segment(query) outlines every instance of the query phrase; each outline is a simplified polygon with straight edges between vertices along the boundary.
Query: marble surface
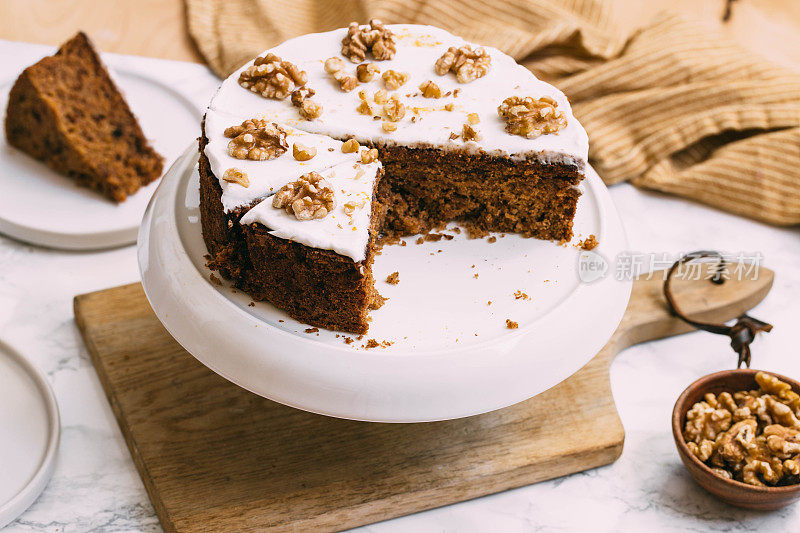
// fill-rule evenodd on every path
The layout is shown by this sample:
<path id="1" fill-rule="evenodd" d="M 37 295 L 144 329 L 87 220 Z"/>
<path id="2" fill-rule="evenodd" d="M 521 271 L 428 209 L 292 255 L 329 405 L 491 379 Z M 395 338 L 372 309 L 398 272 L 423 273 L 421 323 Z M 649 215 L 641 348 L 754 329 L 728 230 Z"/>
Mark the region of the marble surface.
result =
<path id="1" fill-rule="evenodd" d="M 587 530 L 594 531 L 795 531 L 800 529 L 800 505 L 769 513 L 746 512 L 717 503 L 693 482 L 683 468 L 672 443 L 669 419 L 675 399 L 690 382 L 704 374 L 734 366 L 734 356 L 724 338 L 700 332 L 632 347 L 621 353 L 611 367 L 612 389 L 627 435 L 623 456 L 612 465 L 483 498 L 361 528 L 362 532 Z M 0 336 L 45 370 L 58 398 L 62 420 L 62 438 L 55 474 L 46 490 L 32 507 L 7 528 L 7 532 L 97 532 L 161 531 L 159 524 L 103 392 L 73 318 L 72 300 L 75 295 L 139 280 L 134 246 L 93 253 L 61 252 L 38 248 L 0 236 Z M 771 227 L 674 198 L 639 191 L 623 183 L 610 189 L 629 234 L 631 251 L 673 255 L 701 248 L 763 255 L 762 264 L 777 272 L 774 289 L 752 314 L 774 324 L 774 331 L 756 340 L 752 366 L 798 377 L 800 372 L 795 329 L 800 318 L 800 230 Z M 185 81 L 198 98 L 213 91 L 213 78 L 199 76 Z"/>

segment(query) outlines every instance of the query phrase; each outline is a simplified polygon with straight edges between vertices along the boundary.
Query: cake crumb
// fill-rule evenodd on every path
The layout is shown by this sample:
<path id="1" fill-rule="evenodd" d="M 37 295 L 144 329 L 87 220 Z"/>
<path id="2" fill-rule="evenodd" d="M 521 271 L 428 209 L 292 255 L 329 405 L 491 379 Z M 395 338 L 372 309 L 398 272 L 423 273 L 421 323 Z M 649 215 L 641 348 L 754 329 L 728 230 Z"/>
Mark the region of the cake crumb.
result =
<path id="1" fill-rule="evenodd" d="M 509 319 L 506 319 L 506 327 L 509 329 L 517 329 L 518 327 L 518 323 Z"/>
<path id="2" fill-rule="evenodd" d="M 278 321 L 279 323 L 283 323 L 284 321 L 283 319 L 279 319 Z"/>
<path id="3" fill-rule="evenodd" d="M 497 237 L 495 236 L 490 236 L 487 240 L 487 242 L 491 244 L 491 243 L 495 243 L 497 241 Z"/>
<path id="4" fill-rule="evenodd" d="M 488 301 L 487 304 L 487 306 L 490 306 L 492 303 L 492 301 Z"/>
<path id="5" fill-rule="evenodd" d="M 467 238 L 472 239 L 482 238 L 490 234 L 489 232 L 473 224 L 467 224 L 465 228 L 467 232 Z"/>
<path id="6" fill-rule="evenodd" d="M 209 276 L 209 281 L 213 284 L 217 286 L 221 286 L 222 285 L 222 281 L 213 273 L 212 272 Z"/>
<path id="7" fill-rule="evenodd" d="M 424 240 L 430 242 L 437 242 L 443 238 L 443 235 L 438 233 L 429 233 L 424 236 Z"/>
<path id="8" fill-rule="evenodd" d="M 380 341 L 373 339 L 369 339 L 365 345 L 362 345 L 363 348 L 368 349 L 380 347 L 382 348 L 386 348 L 392 345 L 394 343 L 386 340 Z"/>
<path id="9" fill-rule="evenodd" d="M 382 296 L 376 291 L 374 291 L 373 297 L 369 307 L 372 310 L 376 310 L 382 307 L 385 303 L 388 298 Z"/>
<path id="10" fill-rule="evenodd" d="M 456 226 L 457 227 L 452 228 L 452 231 L 457 234 L 460 234 L 461 232 L 461 231 L 460 227 Z"/>
<path id="11" fill-rule="evenodd" d="M 514 296 L 516 300 L 522 299 L 523 300 L 530 300 L 530 297 L 525 293 L 520 290 L 518 290 L 514 292 Z"/>
<path id="12" fill-rule="evenodd" d="M 473 278 L 478 279 L 479 275 L 480 274 L 476 273 L 473 276 Z"/>
<path id="13" fill-rule="evenodd" d="M 248 303 L 248 306 L 251 307 L 255 307 L 255 303 L 256 302 L 252 301 Z"/>
<path id="14" fill-rule="evenodd" d="M 418 237 L 415 242 L 416 242 L 417 245 L 419 245 L 423 244 L 425 240 L 424 239 L 423 237 Z"/>
<path id="15" fill-rule="evenodd" d="M 354 339 L 350 337 L 345 337 L 344 339 L 344 343 L 350 345 L 348 344 L 352 344 L 354 341 Z"/>
<path id="16" fill-rule="evenodd" d="M 397 285 L 399 282 L 399 272 L 396 271 L 387 276 L 386 281 L 389 284 L 393 285 Z"/>
<path id="17" fill-rule="evenodd" d="M 584 250 L 591 250 L 598 246 L 599 243 L 596 238 L 594 234 L 590 234 L 587 238 L 579 242 L 579 247 Z"/>
<path id="18" fill-rule="evenodd" d="M 306 333 L 315 333 L 319 332 L 319 328 L 315 327 L 311 327 L 313 328 L 307 328 L 303 331 Z"/>

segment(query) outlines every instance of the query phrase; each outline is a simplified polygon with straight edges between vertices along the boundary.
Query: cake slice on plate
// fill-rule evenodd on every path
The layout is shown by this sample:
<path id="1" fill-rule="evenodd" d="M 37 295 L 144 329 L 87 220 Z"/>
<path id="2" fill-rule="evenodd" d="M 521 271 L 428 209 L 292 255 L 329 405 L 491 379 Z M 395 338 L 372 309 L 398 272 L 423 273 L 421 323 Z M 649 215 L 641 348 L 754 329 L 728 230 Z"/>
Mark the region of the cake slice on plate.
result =
<path id="1" fill-rule="evenodd" d="M 93 189 L 113 201 L 120 202 L 160 176 L 163 168 L 163 159 L 149 144 L 132 112 L 85 33 L 79 33 L 60 47 L 56 54 L 45 58 L 24 70 L 11 89 L 5 123 L 6 136 L 9 144 L 44 162 L 56 171 L 71 178 L 79 185 Z"/>

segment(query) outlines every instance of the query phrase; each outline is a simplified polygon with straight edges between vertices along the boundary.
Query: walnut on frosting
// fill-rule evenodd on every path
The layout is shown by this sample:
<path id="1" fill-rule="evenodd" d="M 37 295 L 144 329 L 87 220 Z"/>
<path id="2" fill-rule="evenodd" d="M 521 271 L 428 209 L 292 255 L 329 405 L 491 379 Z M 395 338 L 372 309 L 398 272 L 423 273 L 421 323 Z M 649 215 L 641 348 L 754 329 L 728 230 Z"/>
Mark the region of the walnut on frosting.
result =
<path id="1" fill-rule="evenodd" d="M 322 115 L 322 105 L 315 102 L 310 98 L 315 95 L 315 91 L 312 88 L 304 86 L 294 90 L 291 94 L 291 102 L 293 106 L 297 107 L 301 117 L 306 120 L 312 120 Z"/>
<path id="2" fill-rule="evenodd" d="M 343 143 L 341 149 L 343 153 L 354 153 L 359 151 L 360 145 L 355 139 L 349 139 Z"/>
<path id="3" fill-rule="evenodd" d="M 358 79 L 354 76 L 348 73 L 344 69 L 339 71 L 331 74 L 338 84 L 340 89 L 345 92 L 349 92 L 356 88 L 359 84 Z"/>
<path id="4" fill-rule="evenodd" d="M 356 111 L 360 114 L 364 115 L 373 116 L 376 114 L 376 109 L 366 100 L 361 100 L 359 104 L 356 108 Z"/>
<path id="5" fill-rule="evenodd" d="M 544 134 L 556 133 L 567 126 L 567 120 L 563 113 L 557 109 L 558 103 L 551 98 L 546 96 L 539 98 L 513 96 L 505 99 L 498 108 L 498 114 L 506 120 L 506 131 L 511 134 L 518 135 L 528 138 L 534 138 Z"/>
<path id="6" fill-rule="evenodd" d="M 249 187 L 249 179 L 245 171 L 240 169 L 234 168 L 228 168 L 223 174 L 223 180 L 227 182 L 233 183 L 237 183 L 243 187 Z"/>
<path id="7" fill-rule="evenodd" d="M 285 99 L 297 87 L 305 85 L 307 81 L 307 73 L 288 61 L 284 61 L 274 53 L 269 53 L 264 56 L 256 58 L 253 65 L 241 72 L 238 81 L 241 86 L 266 98 Z"/>
<path id="8" fill-rule="evenodd" d="M 469 141 L 478 141 L 482 138 L 477 129 L 473 125 L 469 123 L 463 124 L 461 136 L 462 140 L 466 142 Z"/>
<path id="9" fill-rule="evenodd" d="M 356 75 L 359 82 L 366 83 L 372 81 L 380 72 L 380 68 L 374 63 L 361 63 L 356 68 Z"/>
<path id="10" fill-rule="evenodd" d="M 374 95 L 373 96 L 374 102 L 378 104 L 384 104 L 387 102 L 388 98 L 388 94 L 386 90 L 385 89 L 381 89 L 377 91 L 376 91 Z"/>
<path id="11" fill-rule="evenodd" d="M 378 159 L 378 150 L 374 148 L 362 150 L 360 155 L 362 163 L 367 164 L 374 162 Z"/>
<path id="12" fill-rule="evenodd" d="M 327 73 L 332 74 L 341 70 L 345 67 L 344 63 L 340 58 L 336 57 L 331 57 L 326 59 L 324 63 L 324 69 Z"/>
<path id="13" fill-rule="evenodd" d="M 437 84 L 431 80 L 427 80 L 420 85 L 419 88 L 423 97 L 428 98 L 440 98 L 442 95 L 441 90 Z"/>
<path id="14" fill-rule="evenodd" d="M 468 83 L 486 75 L 490 67 L 491 62 L 491 58 L 485 50 L 481 48 L 472 49 L 468 44 L 460 47 L 450 47 L 435 63 L 434 67 L 437 74 L 442 76 L 451 71 L 456 74 L 457 81 L 460 83 Z"/>
<path id="15" fill-rule="evenodd" d="M 396 52 L 396 37 L 379 19 L 371 19 L 368 26 L 361 27 L 357 22 L 351 22 L 342 43 L 341 53 L 353 63 L 360 63 L 365 60 L 367 53 L 371 53 L 375 60 L 390 60 Z"/>
<path id="16" fill-rule="evenodd" d="M 295 160 L 302 161 L 307 161 L 315 157 L 317 153 L 317 149 L 313 147 L 309 147 L 302 144 L 296 141 L 293 145 L 293 156 Z"/>
<path id="17" fill-rule="evenodd" d="M 323 176 L 315 172 L 311 172 L 301 176 L 295 181 L 289 182 L 274 195 L 272 205 L 279 209 L 285 209 L 287 213 L 294 215 L 297 219 L 303 221 L 323 218 L 335 208 L 336 201 L 333 189 Z"/>
<path id="18" fill-rule="evenodd" d="M 398 122 L 405 116 L 406 110 L 405 106 L 396 95 L 393 95 L 383 107 L 384 114 L 387 119 L 392 122 Z"/>
<path id="19" fill-rule="evenodd" d="M 291 101 L 292 105 L 296 107 L 300 107 L 303 102 L 307 99 L 312 97 L 315 95 L 315 91 L 309 87 L 303 86 L 291 92 Z"/>
<path id="20" fill-rule="evenodd" d="M 286 139 L 287 132 L 277 124 L 261 119 L 248 119 L 240 125 L 228 127 L 224 131 L 225 137 L 232 139 L 227 146 L 228 153 L 232 158 L 258 161 L 263 161 L 275 158 L 283 154 L 289 148 Z"/>
<path id="21" fill-rule="evenodd" d="M 382 75 L 382 79 L 384 83 L 386 88 L 390 90 L 395 90 L 406 83 L 409 77 L 409 74 L 404 72 L 399 72 L 392 70 L 386 70 Z"/>
<path id="22" fill-rule="evenodd" d="M 306 120 L 312 120 L 321 116 L 323 108 L 322 105 L 310 99 L 305 99 L 307 100 L 303 101 L 299 108 L 299 112 L 302 118 Z"/>
<path id="23" fill-rule="evenodd" d="M 346 71 L 344 62 L 339 57 L 331 57 L 326 60 L 324 64 L 324 68 L 334 79 L 338 84 L 341 90 L 347 92 L 351 91 L 357 87 L 360 81 L 354 76 Z"/>

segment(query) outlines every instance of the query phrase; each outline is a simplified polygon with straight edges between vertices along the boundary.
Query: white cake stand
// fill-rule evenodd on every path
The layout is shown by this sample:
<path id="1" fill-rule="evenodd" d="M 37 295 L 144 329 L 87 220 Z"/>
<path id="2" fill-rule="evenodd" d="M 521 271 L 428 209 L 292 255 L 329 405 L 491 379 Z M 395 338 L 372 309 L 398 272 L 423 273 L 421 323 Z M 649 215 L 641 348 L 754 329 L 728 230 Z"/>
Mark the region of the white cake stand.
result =
<path id="1" fill-rule="evenodd" d="M 507 235 L 490 244 L 486 239 L 469 240 L 463 232 L 452 240 L 415 244 L 416 238 L 407 238 L 407 246 L 386 246 L 374 265 L 377 289 L 390 300 L 373 314 L 368 336 L 346 345 L 346 336 L 328 331 L 306 332 L 307 327 L 265 302 L 255 303 L 243 292 L 211 283 L 203 256 L 207 253 L 201 237 L 196 147 L 192 145 L 167 173 L 149 205 L 139 233 L 138 258 L 145 292 L 158 318 L 183 347 L 213 371 L 244 388 L 282 404 L 330 416 L 379 422 L 420 422 L 465 417 L 509 406 L 545 391 L 575 373 L 599 351 L 617 327 L 629 300 L 631 281 L 617 280 L 612 271 L 588 283 L 578 278 L 579 257 L 592 266 L 607 264 L 627 246 L 623 228 L 605 186 L 593 170 L 584 181 L 575 224 L 576 239 L 594 234 L 601 244 L 591 253 L 581 252 L 576 246 Z M 371 339 L 393 342 L 390 346 L 368 349 L 362 347 Z M 399 271 L 399 285 L 382 282 L 389 273 Z M 507 329 L 506 318 L 518 323 L 518 329 Z"/>

